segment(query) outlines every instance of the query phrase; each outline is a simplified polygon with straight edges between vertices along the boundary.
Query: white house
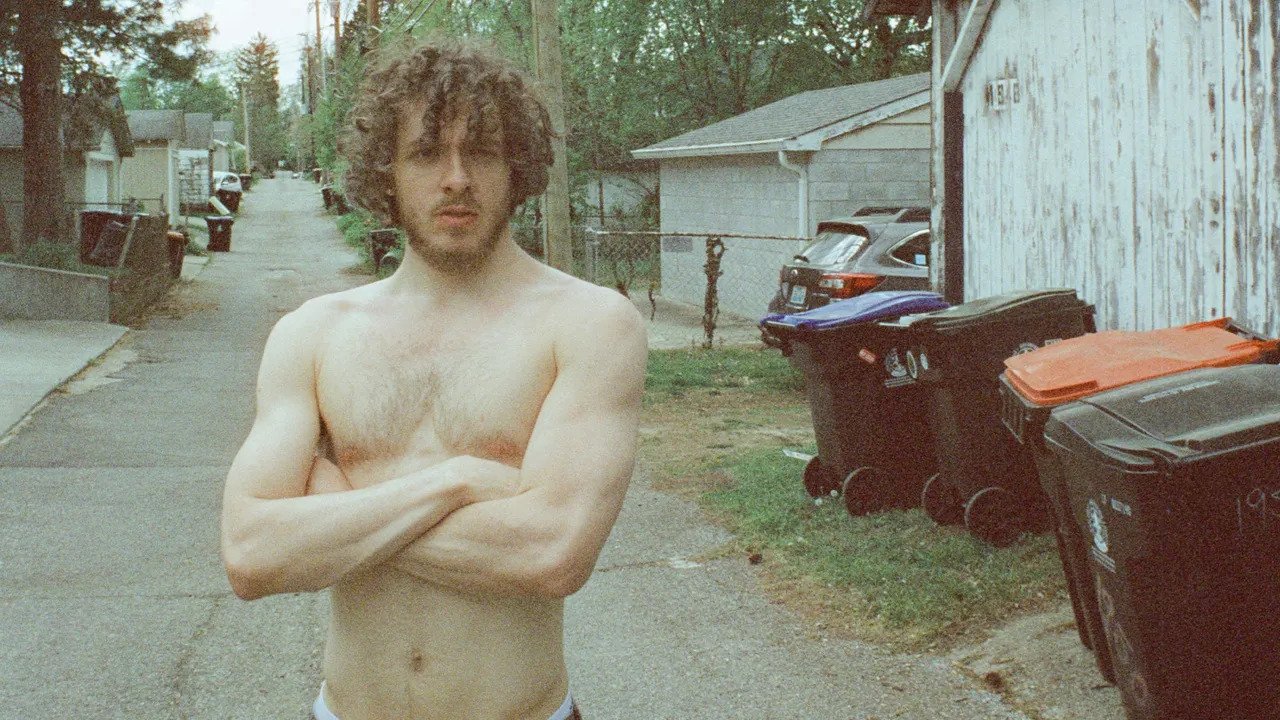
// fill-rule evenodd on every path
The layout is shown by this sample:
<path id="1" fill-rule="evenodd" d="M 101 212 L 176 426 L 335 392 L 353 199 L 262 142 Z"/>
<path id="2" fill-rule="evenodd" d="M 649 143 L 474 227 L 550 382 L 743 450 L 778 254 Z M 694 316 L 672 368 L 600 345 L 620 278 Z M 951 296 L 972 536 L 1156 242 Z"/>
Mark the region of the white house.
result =
<path id="1" fill-rule="evenodd" d="M 632 152 L 634 158 L 659 161 L 661 228 L 662 232 L 698 232 L 809 238 L 821 220 L 848 215 L 863 205 L 927 205 L 929 200 L 930 121 L 928 72 L 873 82 L 805 92 Z M 761 317 L 777 287 L 778 270 L 805 245 L 805 240 L 727 239 L 718 289 L 721 310 L 751 318 Z M 701 305 L 706 287 L 704 243 L 691 238 L 665 238 L 662 247 L 662 295 L 672 299 Z"/>
<path id="2" fill-rule="evenodd" d="M 934 30 L 933 97 L 935 128 L 933 223 L 935 282 L 953 302 L 1016 289 L 1055 286 L 1073 287 L 1097 306 L 1099 327 L 1145 330 L 1226 315 L 1263 334 L 1280 336 L 1280 14 L 1274 3 L 1255 0 L 1077 0 L 1068 3 L 1043 0 L 869 0 L 868 15 L 931 15 Z"/>
<path id="3" fill-rule="evenodd" d="M 65 137 L 64 192 L 67 227 L 73 233 L 77 232 L 79 212 L 83 210 L 119 210 L 122 202 L 121 160 L 134 154 L 134 145 L 119 98 L 114 96 L 104 101 L 84 101 L 78 106 L 70 101 L 66 105 Z M 10 233 L 20 233 L 23 221 L 23 188 L 24 176 L 22 142 L 23 124 L 21 113 L 0 103 L 0 202 L 4 203 L 5 217 Z"/>

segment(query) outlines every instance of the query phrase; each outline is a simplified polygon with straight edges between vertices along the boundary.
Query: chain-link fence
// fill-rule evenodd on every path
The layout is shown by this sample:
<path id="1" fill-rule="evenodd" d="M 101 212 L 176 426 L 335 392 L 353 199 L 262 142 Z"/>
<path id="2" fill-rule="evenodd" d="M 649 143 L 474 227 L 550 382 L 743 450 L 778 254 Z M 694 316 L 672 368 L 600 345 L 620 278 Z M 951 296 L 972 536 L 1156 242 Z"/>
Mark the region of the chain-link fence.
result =
<path id="1" fill-rule="evenodd" d="M 695 250 L 697 238 L 704 241 L 702 249 L 705 253 L 702 266 L 704 346 L 712 347 L 720 310 L 720 278 L 725 275 L 722 268 L 726 252 L 731 246 L 725 240 L 807 242 L 806 238 L 725 233 L 715 234 L 710 233 L 602 230 L 587 229 L 584 247 L 584 278 L 597 284 L 614 287 L 626 294 L 642 289 L 648 292 L 650 303 L 654 307 L 654 295 L 660 292 L 663 278 L 663 243 L 674 244 L 680 240 L 690 244 L 689 250 Z M 774 288 L 779 265 L 765 270 L 760 282 Z M 686 262 L 679 269 L 681 275 L 694 272 L 693 266 Z M 693 278 L 681 277 L 680 280 L 688 282 Z"/>

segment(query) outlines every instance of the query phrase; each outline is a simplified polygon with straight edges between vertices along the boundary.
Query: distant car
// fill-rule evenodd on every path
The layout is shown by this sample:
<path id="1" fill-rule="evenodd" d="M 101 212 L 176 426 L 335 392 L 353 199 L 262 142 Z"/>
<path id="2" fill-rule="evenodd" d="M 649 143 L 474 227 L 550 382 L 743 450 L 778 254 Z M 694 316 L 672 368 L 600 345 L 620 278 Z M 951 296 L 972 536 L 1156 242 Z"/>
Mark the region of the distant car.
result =
<path id="1" fill-rule="evenodd" d="M 814 241 L 780 270 L 778 290 L 767 308 L 770 313 L 795 313 L 823 306 L 835 300 L 846 299 L 874 290 L 927 290 L 930 249 L 929 209 L 920 207 L 868 207 L 858 210 L 852 217 L 827 220 L 819 223 Z"/>
<path id="2" fill-rule="evenodd" d="M 239 176 L 235 173 L 224 171 L 213 171 L 212 176 L 212 192 L 231 212 L 237 212 L 242 194 L 242 184 Z"/>
<path id="3" fill-rule="evenodd" d="M 293 179 L 298 179 L 301 177 L 301 173 L 297 171 L 293 171 L 291 175 L 292 180 Z"/>

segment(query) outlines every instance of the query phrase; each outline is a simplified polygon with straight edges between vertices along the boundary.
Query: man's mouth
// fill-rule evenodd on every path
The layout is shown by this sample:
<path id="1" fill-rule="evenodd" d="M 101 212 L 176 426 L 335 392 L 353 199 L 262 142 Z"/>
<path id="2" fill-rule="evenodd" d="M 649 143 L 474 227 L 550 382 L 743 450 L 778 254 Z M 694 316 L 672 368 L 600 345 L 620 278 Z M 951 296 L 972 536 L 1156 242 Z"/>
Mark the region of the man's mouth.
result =
<path id="1" fill-rule="evenodd" d="M 436 217 L 441 224 L 451 227 L 458 227 L 468 225 L 478 217 L 478 213 L 474 210 L 465 206 L 448 206 L 439 210 L 435 213 Z"/>

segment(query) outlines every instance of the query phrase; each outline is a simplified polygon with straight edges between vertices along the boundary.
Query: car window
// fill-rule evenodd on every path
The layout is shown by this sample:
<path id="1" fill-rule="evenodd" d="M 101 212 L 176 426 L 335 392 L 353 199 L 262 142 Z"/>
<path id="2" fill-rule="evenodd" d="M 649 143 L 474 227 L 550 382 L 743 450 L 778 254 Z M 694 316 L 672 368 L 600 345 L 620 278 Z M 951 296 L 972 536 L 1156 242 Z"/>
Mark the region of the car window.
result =
<path id="1" fill-rule="evenodd" d="M 892 250 L 889 254 L 895 259 L 907 264 L 922 267 L 928 267 L 931 242 L 930 232 L 926 231 L 910 236 Z"/>
<path id="2" fill-rule="evenodd" d="M 846 231 L 836 231 L 827 230 L 818 233 L 814 242 L 805 249 L 801 254 L 809 263 L 817 265 L 829 265 L 846 263 L 856 255 L 868 242 L 868 238 L 863 235 Z"/>

